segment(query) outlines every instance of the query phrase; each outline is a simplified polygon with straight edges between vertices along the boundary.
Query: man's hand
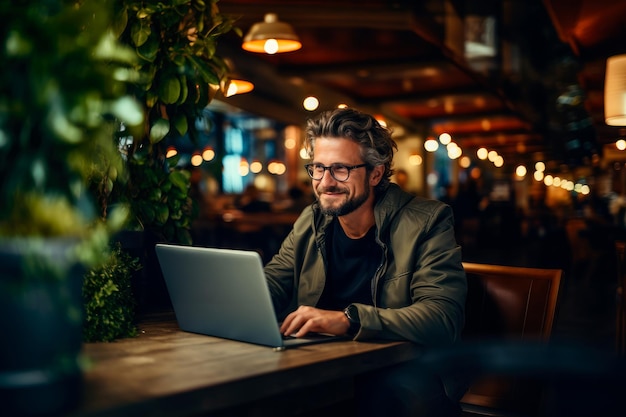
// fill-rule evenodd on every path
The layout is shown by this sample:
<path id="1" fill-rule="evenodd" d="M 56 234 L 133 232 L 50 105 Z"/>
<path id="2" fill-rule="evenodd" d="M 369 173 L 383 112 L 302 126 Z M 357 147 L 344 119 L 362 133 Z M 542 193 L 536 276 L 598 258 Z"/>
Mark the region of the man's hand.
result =
<path id="1" fill-rule="evenodd" d="M 297 310 L 289 314 L 282 323 L 280 330 L 283 335 L 292 335 L 296 337 L 302 337 L 310 332 L 325 333 L 335 335 L 341 335 L 346 334 L 350 326 L 350 323 L 342 311 L 336 311 L 324 310 L 309 306 L 300 306 Z"/>

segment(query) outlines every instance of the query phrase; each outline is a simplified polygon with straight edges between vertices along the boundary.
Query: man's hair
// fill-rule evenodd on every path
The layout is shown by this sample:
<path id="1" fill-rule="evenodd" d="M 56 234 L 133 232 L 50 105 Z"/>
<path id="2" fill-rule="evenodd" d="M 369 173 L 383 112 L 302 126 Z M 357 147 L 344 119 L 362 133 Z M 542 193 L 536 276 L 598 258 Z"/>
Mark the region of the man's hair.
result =
<path id="1" fill-rule="evenodd" d="M 383 165 L 385 169 L 381 180 L 375 189 L 376 193 L 385 190 L 388 186 L 393 172 L 392 165 L 394 153 L 397 149 L 397 145 L 391 136 L 391 132 L 383 126 L 372 116 L 351 108 L 339 108 L 334 110 L 323 112 L 315 118 L 308 120 L 305 135 L 306 147 L 309 157 L 313 158 L 315 149 L 315 141 L 319 138 L 340 138 L 349 139 L 359 144 L 363 161 L 368 164 L 368 173 L 374 166 Z"/>

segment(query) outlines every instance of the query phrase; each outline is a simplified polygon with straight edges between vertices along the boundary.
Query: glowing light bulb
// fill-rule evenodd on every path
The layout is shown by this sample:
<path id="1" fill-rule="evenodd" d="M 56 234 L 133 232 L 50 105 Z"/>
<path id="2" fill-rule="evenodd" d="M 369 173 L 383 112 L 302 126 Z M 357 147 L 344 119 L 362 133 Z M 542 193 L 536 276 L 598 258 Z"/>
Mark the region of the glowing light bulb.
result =
<path id="1" fill-rule="evenodd" d="M 267 39 L 264 45 L 264 49 L 267 54 L 274 54 L 278 52 L 278 43 L 276 39 Z"/>
<path id="2" fill-rule="evenodd" d="M 541 172 L 545 171 L 545 163 L 541 161 L 538 161 L 535 165 L 535 167 L 536 171 L 540 171 Z"/>
<path id="3" fill-rule="evenodd" d="M 253 161 L 250 165 L 250 171 L 253 173 L 257 174 L 260 172 L 261 172 L 263 166 L 261 162 L 259 161 Z"/>
<path id="4" fill-rule="evenodd" d="M 423 161 L 421 156 L 417 154 L 414 154 L 410 155 L 408 160 L 409 164 L 413 166 L 417 166 L 421 165 Z"/>
<path id="5" fill-rule="evenodd" d="M 175 147 L 169 147 L 166 152 L 166 158 L 170 158 L 177 155 L 178 153 Z"/>
<path id="6" fill-rule="evenodd" d="M 209 148 L 206 148 L 202 153 L 202 158 L 206 161 L 211 161 L 215 157 L 215 153 L 213 149 Z"/>
<path id="7" fill-rule="evenodd" d="M 442 133 L 439 137 L 439 141 L 444 145 L 449 145 L 447 144 L 451 143 L 451 138 L 450 134 L 446 133 Z"/>
<path id="8" fill-rule="evenodd" d="M 424 144 L 424 148 L 429 152 L 434 152 L 438 149 L 439 145 L 439 143 L 435 140 L 431 138 L 427 140 L 426 140 Z"/>
<path id="9" fill-rule="evenodd" d="M 191 158 L 191 164 L 194 166 L 200 166 L 203 160 L 202 156 L 198 153 L 195 153 Z"/>
<path id="10" fill-rule="evenodd" d="M 317 109 L 319 105 L 319 101 L 316 97 L 312 96 L 308 96 L 310 97 L 305 98 L 303 102 L 303 106 L 306 110 L 311 111 L 313 111 Z"/>

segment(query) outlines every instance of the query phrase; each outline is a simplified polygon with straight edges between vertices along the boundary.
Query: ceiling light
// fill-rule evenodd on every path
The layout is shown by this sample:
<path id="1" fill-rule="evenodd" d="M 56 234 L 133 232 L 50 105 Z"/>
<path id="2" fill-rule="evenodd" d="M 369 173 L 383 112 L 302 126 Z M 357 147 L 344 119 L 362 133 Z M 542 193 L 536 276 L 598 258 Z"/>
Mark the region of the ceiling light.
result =
<path id="1" fill-rule="evenodd" d="M 273 54 L 294 51 L 300 49 L 302 45 L 290 24 L 278 21 L 277 15 L 273 13 L 267 13 L 264 18 L 264 22 L 254 24 L 244 38 L 242 48 L 247 51 L 261 53 Z"/>
<path id="2" fill-rule="evenodd" d="M 311 111 L 313 111 L 317 109 L 319 105 L 319 101 L 316 97 L 312 96 L 310 96 L 305 98 L 303 102 L 303 106 L 306 110 Z"/>
<path id="3" fill-rule="evenodd" d="M 254 84 L 248 81 L 240 79 L 231 79 L 225 84 L 226 90 L 224 93 L 224 97 L 230 97 L 237 94 L 242 94 L 250 92 L 254 89 Z"/>
<path id="4" fill-rule="evenodd" d="M 235 69 L 234 64 L 230 58 L 225 58 L 224 61 L 229 71 L 228 75 L 225 76 L 221 84 L 222 93 L 223 93 L 225 97 L 229 97 L 233 96 L 237 94 L 242 94 L 250 92 L 254 89 L 254 85 L 252 82 L 245 80 L 239 75 Z"/>
<path id="5" fill-rule="evenodd" d="M 202 155 L 203 160 L 208 161 L 209 161 L 213 160 L 215 156 L 215 151 L 210 147 L 208 147 L 203 150 Z"/>
<path id="6" fill-rule="evenodd" d="M 178 152 L 175 147 L 171 146 L 167 148 L 166 154 L 166 158 L 168 158 L 168 159 L 177 155 L 178 153 Z"/>
<path id="7" fill-rule="evenodd" d="M 409 156 L 408 160 L 409 164 L 413 166 L 417 166 L 421 165 L 423 161 L 422 157 L 418 154 L 413 154 Z"/>
<path id="8" fill-rule="evenodd" d="M 447 133 L 443 133 L 439 135 L 439 139 L 440 143 L 444 145 L 449 145 L 447 144 L 451 143 L 451 135 Z"/>
<path id="9" fill-rule="evenodd" d="M 438 148 L 439 147 L 439 143 L 434 139 L 432 138 L 428 138 L 424 143 L 424 147 L 426 151 L 431 152 L 435 152 Z"/>
<path id="10" fill-rule="evenodd" d="M 605 121 L 607 125 L 614 126 L 626 126 L 626 54 L 607 58 L 606 68 L 604 99 Z"/>
<path id="11" fill-rule="evenodd" d="M 546 167 L 544 162 L 540 161 L 538 161 L 537 163 L 536 161 L 535 167 L 536 171 L 540 171 L 541 172 L 545 171 Z"/>

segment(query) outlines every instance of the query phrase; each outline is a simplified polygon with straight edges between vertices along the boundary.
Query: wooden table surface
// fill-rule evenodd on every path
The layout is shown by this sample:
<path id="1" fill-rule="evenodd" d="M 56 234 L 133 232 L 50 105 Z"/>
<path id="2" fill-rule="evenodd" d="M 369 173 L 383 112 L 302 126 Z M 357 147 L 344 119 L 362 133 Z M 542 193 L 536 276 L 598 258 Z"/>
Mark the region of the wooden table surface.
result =
<path id="1" fill-rule="evenodd" d="M 85 390 L 83 403 L 69 415 L 74 417 L 97 416 L 122 416 L 265 415 L 295 415 L 307 409 L 340 400 L 351 394 L 351 382 L 355 375 L 418 357 L 421 349 L 409 342 L 365 342 L 343 341 L 300 347 L 279 352 L 271 348 L 180 331 L 172 315 L 159 315 L 140 323 L 140 336 L 109 343 L 85 343 L 84 352 L 90 364 L 85 374 Z"/>

